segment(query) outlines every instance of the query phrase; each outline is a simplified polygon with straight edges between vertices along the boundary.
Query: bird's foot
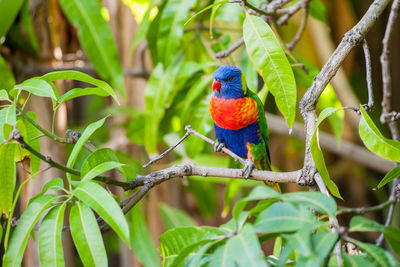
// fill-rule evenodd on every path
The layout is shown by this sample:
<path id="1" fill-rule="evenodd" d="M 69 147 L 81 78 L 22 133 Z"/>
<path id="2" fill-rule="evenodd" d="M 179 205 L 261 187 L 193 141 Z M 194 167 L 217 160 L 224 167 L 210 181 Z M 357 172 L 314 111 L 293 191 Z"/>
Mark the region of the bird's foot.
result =
<path id="1" fill-rule="evenodd" d="M 251 173 L 255 166 L 254 165 L 253 161 L 250 159 L 246 159 L 245 166 L 243 171 L 243 175 L 245 179 L 248 179 Z"/>
<path id="2" fill-rule="evenodd" d="M 222 148 L 226 146 L 225 145 L 224 143 L 221 143 L 217 141 L 214 143 L 214 152 L 221 152 Z"/>

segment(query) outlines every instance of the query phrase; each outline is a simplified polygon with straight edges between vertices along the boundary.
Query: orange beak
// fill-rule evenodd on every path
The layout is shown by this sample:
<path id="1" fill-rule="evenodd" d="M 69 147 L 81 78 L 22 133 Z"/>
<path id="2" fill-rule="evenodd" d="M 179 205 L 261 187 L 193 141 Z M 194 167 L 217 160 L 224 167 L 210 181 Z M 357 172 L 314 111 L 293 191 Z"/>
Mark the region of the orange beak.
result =
<path id="1" fill-rule="evenodd" d="M 221 87 L 221 83 L 219 81 L 215 81 L 214 79 L 212 86 L 212 90 L 215 91 L 215 90 L 219 91 Z"/>

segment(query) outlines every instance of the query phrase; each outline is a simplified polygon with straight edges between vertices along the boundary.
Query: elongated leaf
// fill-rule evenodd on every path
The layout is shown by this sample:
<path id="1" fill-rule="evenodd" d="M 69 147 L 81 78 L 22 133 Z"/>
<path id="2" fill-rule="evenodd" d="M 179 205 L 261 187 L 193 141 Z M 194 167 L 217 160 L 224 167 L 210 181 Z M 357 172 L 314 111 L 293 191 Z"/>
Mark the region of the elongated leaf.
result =
<path id="1" fill-rule="evenodd" d="M 43 212 L 57 199 L 60 197 L 58 195 L 42 195 L 34 199 L 28 206 L 20 218 L 17 226 L 10 238 L 9 245 L 3 259 L 3 267 L 19 266 L 22 262 L 23 254 L 27 244 L 31 231 Z"/>
<path id="2" fill-rule="evenodd" d="M 388 183 L 392 181 L 398 177 L 400 176 L 400 165 L 394 168 L 384 176 L 384 177 L 379 183 L 377 186 L 378 190 L 379 189 Z"/>
<path id="3" fill-rule="evenodd" d="M 320 114 L 318 118 L 316 126 L 316 130 L 312 137 L 310 146 L 312 155 L 318 171 L 322 178 L 325 184 L 333 196 L 337 197 L 342 199 L 338 188 L 334 182 L 331 179 L 325 163 L 322 151 L 319 145 L 318 139 L 317 134 L 318 136 L 318 127 L 323 120 L 333 114 L 340 109 L 330 108 L 325 108 Z"/>
<path id="4" fill-rule="evenodd" d="M 312 224 L 316 221 L 300 213 L 295 207 L 290 204 L 283 202 L 278 202 L 273 204 L 268 208 L 264 211 L 260 213 L 256 220 L 254 225 L 257 231 L 261 233 L 269 233 L 290 232 L 295 231 L 307 224 Z"/>
<path id="5" fill-rule="evenodd" d="M 10 90 L 10 95 L 14 96 L 15 97 L 18 91 L 19 90 L 23 90 L 38 96 L 51 98 L 55 100 L 57 100 L 57 98 L 55 94 L 51 85 L 47 82 L 46 81 L 39 78 L 33 78 L 26 80 L 20 84 L 15 85 L 11 91 Z"/>
<path id="6" fill-rule="evenodd" d="M 283 235 L 283 236 L 286 240 L 287 245 L 288 245 L 293 248 L 292 249 L 297 251 L 302 257 L 305 257 L 309 259 L 311 258 L 315 258 L 315 257 L 311 242 L 311 233 L 310 228 L 306 225 L 306 226 L 301 228 L 296 232 L 292 234 Z"/>
<path id="7" fill-rule="evenodd" d="M 28 38 L 28 43 L 29 41 L 30 46 L 35 53 L 38 53 L 39 47 L 39 46 L 34 29 L 32 20 L 29 8 L 30 4 L 30 0 L 25 0 L 21 9 L 21 15 L 20 13 L 21 19 L 21 25 Z"/>
<path id="8" fill-rule="evenodd" d="M 85 266 L 108 266 L 107 256 L 101 234 L 95 217 L 92 211 L 89 207 L 84 204 L 78 202 L 72 206 L 70 213 L 70 224 L 71 234 L 75 245 L 82 261 Z"/>
<path id="9" fill-rule="evenodd" d="M 350 227 L 349 231 L 354 232 L 384 232 L 386 228 L 382 225 L 366 218 L 362 216 L 356 216 L 354 217 L 353 217 L 350 223 Z"/>
<path id="10" fill-rule="evenodd" d="M 59 189 L 64 188 L 64 184 L 62 179 L 58 177 L 59 178 L 54 178 L 45 184 L 42 189 L 42 193 L 44 193 L 48 190 L 61 190 Z"/>
<path id="11" fill-rule="evenodd" d="M 0 92 L 0 101 L 10 101 L 10 99 L 9 99 L 7 91 L 5 89 L 1 89 Z"/>
<path id="12" fill-rule="evenodd" d="M 309 207 L 323 214 L 327 215 L 332 216 L 336 213 L 337 207 L 336 203 L 333 198 L 327 196 L 319 192 L 296 192 L 290 193 L 283 194 L 282 200 L 290 202 L 294 204 L 304 205 Z"/>
<path id="13" fill-rule="evenodd" d="M 128 246 L 130 246 L 129 228 L 127 222 L 121 209 L 117 203 L 109 193 L 102 187 L 96 183 L 90 181 L 81 183 L 73 192 L 73 194 L 88 206 L 95 210 L 112 229 L 125 241 Z"/>
<path id="14" fill-rule="evenodd" d="M 7 106 L 9 107 L 1 108 L 0 111 L 0 143 L 8 139 L 10 137 L 8 136 L 4 136 L 4 124 L 8 124 L 12 125 L 16 124 L 16 107 L 14 106 Z"/>
<path id="15" fill-rule="evenodd" d="M 330 253 L 333 250 L 334 246 L 338 240 L 339 237 L 337 233 L 333 233 L 333 232 L 328 231 L 326 232 L 318 232 L 312 235 L 311 238 L 312 243 L 315 253 L 316 256 L 322 260 L 326 258 Z"/>
<path id="16" fill-rule="evenodd" d="M 0 39 L 5 36 L 13 23 L 16 17 L 22 6 L 23 2 L 23 0 L 16 0 L 14 1 L 0 1 Z"/>
<path id="17" fill-rule="evenodd" d="M 78 28 L 78 37 L 83 48 L 99 75 L 104 79 L 110 82 L 123 97 L 125 94 L 124 89 L 122 68 L 119 61 L 117 48 L 115 43 L 109 26 L 102 16 L 101 13 L 101 7 L 96 0 L 58 0 L 65 14 L 73 25 Z"/>
<path id="18" fill-rule="evenodd" d="M 383 267 L 387 267 L 391 266 L 390 261 L 385 252 L 383 249 L 375 245 L 370 244 L 357 241 L 354 240 L 354 243 L 366 254 L 367 258 L 377 264 L 377 266 Z"/>
<path id="19" fill-rule="evenodd" d="M 296 104 L 296 85 L 293 73 L 290 65 L 272 30 L 267 23 L 260 18 L 247 14 L 243 26 L 243 35 L 249 57 L 263 78 L 266 85 L 271 93 L 274 95 L 277 106 L 284 116 L 289 127 L 292 127 L 295 118 Z"/>
<path id="20" fill-rule="evenodd" d="M 14 161 L 14 156 L 15 146 L 20 146 L 17 144 L 9 143 L 0 146 L 0 190 L 0 214 L 6 213 L 7 215 L 10 211 L 12 206 L 14 192 L 16 181 L 16 167 Z"/>
<path id="21" fill-rule="evenodd" d="M 324 23 L 327 23 L 326 9 L 323 3 L 319 0 L 311 0 L 309 6 L 310 15 L 318 20 L 319 20 Z"/>
<path id="22" fill-rule="evenodd" d="M 150 234 L 143 215 L 141 209 L 140 204 L 136 204 L 132 209 L 128 215 L 130 219 L 131 223 L 130 227 L 131 241 L 132 247 L 135 253 L 139 260 L 145 267 L 152 266 L 160 266 L 160 260 L 158 254 L 154 245 L 151 238 Z"/>
<path id="23" fill-rule="evenodd" d="M 383 158 L 385 158 L 394 161 L 400 161 L 400 142 L 389 139 L 384 137 L 380 132 L 367 113 L 361 105 L 360 110 L 362 114 L 359 125 L 359 134 L 366 147 L 372 152 Z"/>
<path id="24" fill-rule="evenodd" d="M 227 243 L 226 244 L 218 247 L 212 255 L 210 259 L 209 267 L 226 267 L 235 266 L 235 262 L 234 257 L 231 256 L 230 245 L 229 247 Z"/>
<path id="25" fill-rule="evenodd" d="M 156 146 L 158 138 L 158 131 L 159 125 L 165 113 L 168 98 L 172 102 L 178 90 L 174 90 L 174 83 L 182 62 L 182 56 L 179 56 L 175 62 L 165 70 L 164 69 L 162 64 L 157 65 L 153 71 L 146 88 L 145 95 L 146 106 L 145 109 L 145 144 L 146 148 L 149 153 L 154 153 L 157 151 Z"/>
<path id="26" fill-rule="evenodd" d="M 87 126 L 87 127 L 75 145 L 68 159 L 67 166 L 68 167 L 73 167 L 77 158 L 78 155 L 84 144 L 97 129 L 101 127 L 104 123 L 106 118 L 104 118 L 94 122 Z"/>
<path id="27" fill-rule="evenodd" d="M 66 70 L 64 71 L 57 71 L 48 73 L 42 76 L 41 79 L 51 82 L 58 80 L 75 80 L 87 83 L 95 86 L 98 88 L 84 88 L 86 89 L 77 88 L 70 90 L 58 99 L 58 103 L 62 103 L 70 99 L 83 95 L 90 95 L 88 94 L 103 96 L 112 96 L 119 105 L 119 101 L 114 91 L 109 84 L 101 80 L 96 79 L 89 75 L 78 71 L 70 70 Z"/>
<path id="28" fill-rule="evenodd" d="M 66 206 L 67 202 L 62 203 L 64 204 L 55 207 L 47 214 L 40 225 L 39 236 L 39 246 L 40 262 L 43 267 L 47 266 L 52 267 L 60 267 L 65 266 L 64 259 L 62 241 L 61 237 L 64 218 L 64 213 Z"/>
<path id="29" fill-rule="evenodd" d="M 12 88 L 15 84 L 15 80 L 13 74 L 9 68 L 8 67 L 2 56 L 0 54 L 0 74 L 1 72 L 0 79 L 0 88 L 8 90 Z M 8 1 L 2 1 L 0 4 L 0 11 L 1 9 L 1 5 Z M 1 38 L 1 34 L 0 32 L 0 36 Z M 0 24 L 1 26 L 1 21 Z M 1 14 L 1 10 L 0 12 Z"/>
<path id="30" fill-rule="evenodd" d="M 344 266 L 353 267 L 361 267 L 370 266 L 374 263 L 372 263 L 366 259 L 366 257 L 362 255 L 350 255 L 346 253 L 344 253 L 342 254 L 344 262 Z"/>
<path id="31" fill-rule="evenodd" d="M 159 28 L 157 44 L 157 49 L 160 61 L 166 66 L 170 65 L 173 61 L 175 56 L 180 49 L 180 40 L 184 32 L 184 24 L 189 14 L 190 7 L 195 3 L 195 0 L 188 0 L 184 1 L 178 0 L 169 0 L 165 6 L 162 12 L 161 19 L 159 24 Z"/>
<path id="32" fill-rule="evenodd" d="M 99 175 L 103 173 L 112 169 L 118 168 L 125 165 L 121 163 L 113 161 L 107 161 L 109 162 L 104 162 L 98 165 L 86 173 L 81 175 L 82 179 L 81 178 L 81 182 L 89 181 Z"/>
<path id="33" fill-rule="evenodd" d="M 234 258 L 238 266 L 251 266 L 255 267 L 262 266 L 268 266 L 264 259 L 255 229 L 249 224 L 245 224 L 242 231 L 232 238 L 228 240 L 227 244 L 229 251 L 230 255 Z"/>
<path id="34" fill-rule="evenodd" d="M 398 255 L 400 255 L 400 229 L 391 226 L 387 226 L 385 230 L 384 235 L 387 241 L 394 252 Z"/>
<path id="35" fill-rule="evenodd" d="M 154 5 L 156 2 L 156 0 L 151 0 L 149 4 L 145 14 L 142 21 L 139 25 L 135 34 L 135 36 L 131 46 L 130 54 L 132 55 L 136 47 L 139 43 L 145 36 L 149 28 L 150 22 L 150 15 L 152 8 L 153 10 Z"/>
<path id="36" fill-rule="evenodd" d="M 181 210 L 171 207 L 166 204 L 162 203 L 159 204 L 159 209 L 160 215 L 164 225 L 167 230 L 174 228 L 183 227 L 193 227 L 197 226 L 197 223 Z"/>

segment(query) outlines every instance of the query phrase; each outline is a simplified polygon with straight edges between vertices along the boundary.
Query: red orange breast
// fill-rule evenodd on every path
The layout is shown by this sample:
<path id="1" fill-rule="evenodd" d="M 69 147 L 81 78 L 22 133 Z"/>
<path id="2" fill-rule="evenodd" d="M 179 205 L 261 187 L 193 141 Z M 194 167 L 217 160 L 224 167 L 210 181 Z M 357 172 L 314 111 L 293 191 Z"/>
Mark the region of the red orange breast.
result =
<path id="1" fill-rule="evenodd" d="M 209 107 L 210 113 L 213 120 L 216 125 L 224 129 L 237 130 L 245 127 L 256 121 L 258 117 L 258 110 L 257 103 L 250 97 L 245 97 L 237 99 L 227 99 L 219 98 L 212 96 Z"/>

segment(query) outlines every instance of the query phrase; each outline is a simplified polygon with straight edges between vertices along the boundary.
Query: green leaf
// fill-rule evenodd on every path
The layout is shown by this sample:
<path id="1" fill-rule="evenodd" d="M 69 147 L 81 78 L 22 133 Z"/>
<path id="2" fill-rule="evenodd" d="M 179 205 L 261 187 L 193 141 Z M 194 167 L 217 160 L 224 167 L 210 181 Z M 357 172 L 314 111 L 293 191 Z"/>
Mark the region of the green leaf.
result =
<path id="1" fill-rule="evenodd" d="M 0 92 L 0 101 L 10 101 L 10 99 L 9 99 L 7 91 L 5 89 L 1 89 Z"/>
<path id="2" fill-rule="evenodd" d="M 387 267 L 391 266 L 390 261 L 385 252 L 386 251 L 379 247 L 378 246 L 367 243 L 360 242 L 355 240 L 353 240 L 356 245 L 365 253 L 367 258 L 377 264 L 377 266 L 384 267 L 388 266 Z"/>
<path id="3" fill-rule="evenodd" d="M 55 100 L 57 100 L 57 98 L 54 92 L 52 87 L 49 83 L 44 80 L 35 77 L 27 80 L 19 84 L 17 84 L 11 89 L 10 93 L 14 98 L 19 90 L 23 90 L 38 96 L 51 98 Z"/>
<path id="4" fill-rule="evenodd" d="M 156 147 L 158 138 L 159 125 L 165 113 L 165 110 L 171 105 L 174 98 L 178 91 L 173 89 L 176 77 L 180 69 L 182 61 L 182 53 L 174 63 L 165 70 L 164 69 L 162 64 L 158 64 L 153 71 L 147 85 L 145 93 L 145 122 L 146 120 L 145 129 L 145 142 L 146 150 L 150 153 L 156 153 L 157 151 Z"/>
<path id="5" fill-rule="evenodd" d="M 108 23 L 104 19 L 101 14 L 101 5 L 95 0 L 58 0 L 64 12 L 68 19 L 74 26 L 78 28 L 78 38 L 84 50 L 100 77 L 110 82 L 123 97 L 125 95 L 124 88 L 123 74 L 121 65 L 119 61 L 118 53 L 116 45 Z"/>
<path id="6" fill-rule="evenodd" d="M 7 106 L 9 107 L 1 108 L 0 111 L 0 143 L 3 142 L 9 138 L 9 136 L 4 136 L 4 124 L 16 125 L 16 107 L 14 106 Z"/>
<path id="7" fill-rule="evenodd" d="M 228 267 L 235 266 L 235 262 L 234 257 L 233 258 L 230 249 L 230 245 L 229 247 L 227 242 L 225 245 L 219 246 L 211 256 L 210 258 L 210 262 L 208 266 L 209 267 Z"/>
<path id="8" fill-rule="evenodd" d="M 104 118 L 90 124 L 87 127 L 75 145 L 68 159 L 67 166 L 68 167 L 73 167 L 80 151 L 85 143 L 95 131 L 103 125 L 107 117 Z"/>
<path id="9" fill-rule="evenodd" d="M 367 113 L 361 105 L 360 110 L 362 114 L 359 125 L 359 134 L 366 147 L 372 152 L 380 157 L 394 161 L 400 161 L 400 142 L 389 139 L 384 137 L 380 132 Z"/>
<path id="10" fill-rule="evenodd" d="M 366 218 L 362 216 L 356 216 L 351 219 L 349 232 L 384 232 L 386 227 L 382 225 Z"/>
<path id="11" fill-rule="evenodd" d="M 387 241 L 394 252 L 398 255 L 400 255 L 400 229 L 391 226 L 387 226 L 384 232 L 384 235 Z"/>
<path id="12" fill-rule="evenodd" d="M 64 217 L 64 213 L 66 206 L 67 202 L 62 203 L 64 204 L 52 208 L 50 212 L 46 215 L 40 225 L 39 234 L 39 248 L 40 262 L 43 267 L 47 266 L 52 267 L 60 267 L 65 266 L 63 251 L 62 238 L 61 239 Z"/>
<path id="13" fill-rule="evenodd" d="M 265 83 L 269 90 L 275 96 L 275 101 L 279 109 L 284 116 L 289 127 L 292 127 L 295 118 L 296 104 L 296 85 L 292 69 L 281 47 L 269 25 L 260 18 L 247 14 L 243 26 L 243 35 L 249 57 L 263 78 Z"/>
<path id="14" fill-rule="evenodd" d="M 319 20 L 324 23 L 327 23 L 327 20 L 326 9 L 323 3 L 319 0 L 312 0 L 309 4 L 309 11 L 311 16 L 318 20 Z"/>
<path id="15" fill-rule="evenodd" d="M 37 151 L 40 152 L 41 150 L 40 143 L 40 139 L 36 137 L 40 136 L 39 135 L 39 130 L 29 122 L 25 119 L 23 117 L 22 121 L 23 120 L 26 130 L 26 135 L 24 139 L 29 145 Z M 35 174 L 39 171 L 40 167 L 40 162 L 41 160 L 37 157 L 31 154 L 30 161 L 30 168 L 31 174 Z M 32 119 L 35 123 L 37 120 L 36 115 L 34 112 L 30 111 L 25 114 Z"/>
<path id="16" fill-rule="evenodd" d="M 365 256 L 361 255 L 350 255 L 346 253 L 342 253 L 342 255 L 344 262 L 344 266 L 349 267 L 360 267 L 371 266 L 372 263 L 367 260 Z"/>
<path id="17" fill-rule="evenodd" d="M 195 0 L 188 0 L 184 1 L 178 0 L 169 0 L 166 4 L 162 12 L 161 18 L 159 24 L 158 37 L 157 44 L 157 48 L 159 59 L 165 66 L 169 65 L 174 61 L 174 57 L 181 48 L 180 44 L 180 40 L 184 32 L 184 24 L 189 14 L 189 11 L 195 2 Z"/>
<path id="18" fill-rule="evenodd" d="M 217 185 L 208 181 L 201 181 L 194 179 L 190 178 L 188 186 L 187 186 L 190 191 L 194 195 L 198 209 L 199 209 L 200 213 L 204 217 L 209 217 L 213 215 L 217 210 L 218 199 L 217 198 Z"/>
<path id="19" fill-rule="evenodd" d="M 77 88 L 70 90 L 63 95 L 58 99 L 58 103 L 62 103 L 70 99 L 81 96 L 86 95 L 112 96 L 115 101 L 119 104 L 119 101 L 114 91 L 109 84 L 101 80 L 96 79 L 89 75 L 78 71 L 70 70 L 66 70 L 64 71 L 56 71 L 48 73 L 42 76 L 41 79 L 51 82 L 58 80 L 75 80 L 87 83 L 96 86 L 96 88 Z"/>
<path id="20" fill-rule="evenodd" d="M 297 251 L 302 257 L 313 258 L 315 258 L 311 242 L 311 233 L 310 228 L 306 225 L 306 226 L 301 228 L 296 232 L 292 234 L 284 235 L 283 236 L 286 240 L 287 245 L 288 245 L 293 248 L 292 249 Z"/>
<path id="21" fill-rule="evenodd" d="M 230 179 L 230 180 L 225 188 L 224 195 L 224 207 L 222 213 L 222 217 L 226 217 L 227 216 L 229 212 L 233 202 L 235 198 L 241 187 L 242 181 L 239 179 Z"/>
<path id="22" fill-rule="evenodd" d="M 14 161 L 14 155 L 15 147 L 20 145 L 13 143 L 9 143 L 0 146 L 0 190 L 0 214 L 8 214 L 11 210 L 16 182 L 16 167 Z"/>
<path id="23" fill-rule="evenodd" d="M 103 266 L 107 267 L 108 265 L 107 255 L 105 249 L 100 230 L 97 223 L 96 219 L 92 211 L 89 207 L 84 204 L 78 202 L 71 207 L 70 214 L 70 224 L 71 234 L 75 245 L 82 261 L 85 266 Z"/>
<path id="24" fill-rule="evenodd" d="M 0 74 L 1 72 L 0 79 L 0 88 L 4 88 L 7 90 L 12 89 L 15 84 L 15 80 L 13 74 L 9 68 L 1 55 L 0 56 Z M 1 7 L 3 3 L 8 2 L 6 1 L 1 1 L 0 4 L 0 14 L 2 10 Z M 0 29 L 2 25 L 0 21 Z M 7 96 L 7 99 L 3 99 L 3 100 L 7 100 L 8 98 Z M 1 37 L 1 33 L 0 34 L 0 39 Z"/>
<path id="25" fill-rule="evenodd" d="M 319 145 L 318 138 L 318 127 L 323 120 L 341 109 L 337 109 L 328 107 L 323 110 L 320 114 L 317 121 L 316 129 L 313 134 L 310 145 L 312 155 L 318 171 L 322 178 L 325 184 L 333 196 L 342 199 L 338 188 L 334 182 L 331 179 L 325 163 L 322 151 Z"/>
<path id="26" fill-rule="evenodd" d="M 125 241 L 128 246 L 130 245 L 129 228 L 127 222 L 121 209 L 117 202 L 114 199 L 104 188 L 96 183 L 88 181 L 82 183 L 73 191 L 73 195 L 75 196 L 83 202 L 88 206 L 95 210 L 98 215 L 102 217 L 105 222 Z"/>
<path id="27" fill-rule="evenodd" d="M 268 266 L 264 258 L 258 239 L 257 235 L 253 227 L 249 224 L 245 224 L 242 231 L 235 236 L 229 239 L 226 245 L 230 254 L 230 256 L 234 258 L 238 266 L 252 266 L 256 267 L 261 266 Z"/>
<path id="28" fill-rule="evenodd" d="M 59 189 L 64 188 L 64 184 L 62 178 L 58 177 L 59 178 L 54 178 L 45 184 L 41 192 L 44 193 L 48 191 L 49 190 L 61 190 Z"/>
<path id="29" fill-rule="evenodd" d="M 248 88 L 254 92 L 258 92 L 258 74 L 256 69 L 249 57 L 247 53 L 243 53 L 241 65 L 241 69 L 246 79 L 246 84 Z"/>
<path id="30" fill-rule="evenodd" d="M 142 21 L 138 26 L 134 39 L 131 46 L 130 54 L 132 55 L 136 47 L 139 43 L 145 36 L 149 28 L 150 22 L 150 14 L 156 2 L 155 0 L 151 0 L 149 4 L 145 14 Z"/>
<path id="31" fill-rule="evenodd" d="M 20 23 L 29 40 L 28 40 L 30 45 L 35 53 L 38 53 L 39 47 L 39 46 L 34 29 L 32 19 L 31 17 L 29 8 L 30 4 L 30 0 L 25 0 L 21 9 L 21 14 L 20 12 L 21 19 Z"/>
<path id="32" fill-rule="evenodd" d="M 174 228 L 183 227 L 193 227 L 197 226 L 197 223 L 185 213 L 184 212 L 180 210 L 167 205 L 168 204 L 160 203 L 159 205 L 159 209 L 160 215 L 164 225 L 167 230 Z"/>
<path id="33" fill-rule="evenodd" d="M 294 206 L 288 203 L 284 202 L 278 202 L 273 204 L 265 210 L 259 214 L 254 224 L 254 225 L 258 233 L 271 233 L 288 232 L 292 232 L 297 230 L 301 228 L 305 225 L 309 224 L 312 225 L 316 221 L 305 214 L 301 214 Z"/>
<path id="34" fill-rule="evenodd" d="M 86 173 L 84 175 L 82 172 L 81 177 L 81 182 L 89 181 L 99 175 L 103 173 L 112 169 L 118 168 L 125 165 L 121 163 L 113 161 L 107 161 L 109 162 L 104 162 L 98 165 Z"/>
<path id="35" fill-rule="evenodd" d="M 248 202 L 254 200 L 260 200 L 270 198 L 275 199 L 279 199 L 281 198 L 281 194 L 273 189 L 264 185 L 262 186 L 258 186 L 255 188 L 253 190 L 248 196 L 238 201 L 235 206 L 232 213 L 234 219 L 238 221 L 240 214 Z"/>
<path id="36" fill-rule="evenodd" d="M 334 248 L 335 245 L 338 240 L 339 237 L 337 233 L 329 232 L 331 231 L 327 231 L 325 232 L 318 232 L 312 235 L 311 238 L 312 243 L 314 250 L 315 255 L 320 259 L 324 261 L 326 257 L 328 257 L 331 252 Z"/>
<path id="37" fill-rule="evenodd" d="M 12 25 L 23 4 L 23 0 L 16 0 L 14 1 L 0 1 L 0 39 L 6 36 L 6 35 L 8 31 Z"/>
<path id="38" fill-rule="evenodd" d="M 130 229 L 131 244 L 135 254 L 138 258 L 141 263 L 145 266 L 160 266 L 160 262 L 158 254 L 154 245 L 151 238 L 150 234 L 143 215 L 141 210 L 140 203 L 137 203 L 127 215 L 131 222 Z"/>
<path id="39" fill-rule="evenodd" d="M 336 203 L 334 199 L 323 194 L 319 192 L 296 192 L 290 193 L 283 194 L 282 199 L 283 201 L 287 201 L 293 204 L 304 205 L 313 209 L 319 212 L 330 216 L 334 216 L 336 212 L 337 208 Z"/>
<path id="40" fill-rule="evenodd" d="M 377 186 L 378 190 L 379 189 L 388 183 L 392 181 L 398 177 L 400 176 L 400 165 L 398 166 L 397 166 L 387 173 L 384 177 L 379 183 Z"/>
<path id="41" fill-rule="evenodd" d="M 45 194 L 47 195 L 42 195 L 32 200 L 20 218 L 17 226 L 12 234 L 10 238 L 9 245 L 4 256 L 3 261 L 3 267 L 18 266 L 21 264 L 24 252 L 31 232 L 34 226 L 39 219 L 41 215 L 54 201 L 60 197 L 55 195 L 49 195 Z"/>

